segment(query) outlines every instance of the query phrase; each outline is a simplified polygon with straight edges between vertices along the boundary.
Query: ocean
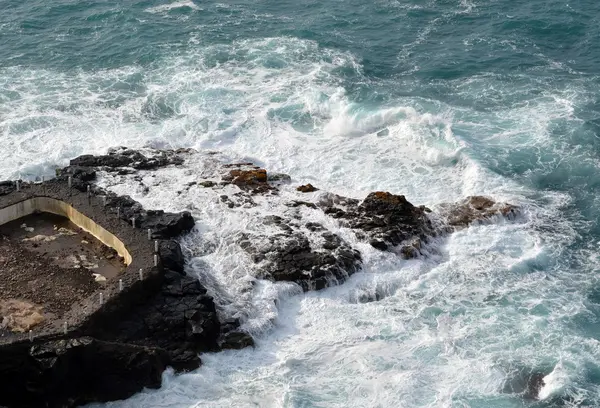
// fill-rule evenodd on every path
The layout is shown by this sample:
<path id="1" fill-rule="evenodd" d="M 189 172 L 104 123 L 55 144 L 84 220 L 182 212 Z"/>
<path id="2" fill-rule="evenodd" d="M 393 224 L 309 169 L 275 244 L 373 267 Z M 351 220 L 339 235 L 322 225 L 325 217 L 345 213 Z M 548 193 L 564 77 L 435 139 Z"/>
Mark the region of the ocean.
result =
<path id="1" fill-rule="evenodd" d="M 183 241 L 188 257 L 187 270 L 208 282 L 225 315 L 242 317 L 243 327 L 255 336 L 256 348 L 202 355 L 203 367 L 182 375 L 166 372 L 161 390 L 146 390 L 128 399 L 89 407 L 288 407 L 501 408 L 600 407 L 600 141 L 600 2 L 541 0 L 282 0 L 180 1 L 0 0 L 0 179 L 40 179 L 78 155 L 104 153 L 111 146 L 167 148 L 188 147 L 217 152 L 230 160 L 252 161 L 271 171 L 289 174 L 295 186 L 309 182 L 322 189 L 359 199 L 377 189 L 405 195 L 411 203 L 432 206 L 478 194 L 521 206 L 520 218 L 472 226 L 441 240 L 437 253 L 410 262 L 372 248 L 332 221 L 316 218 L 361 250 L 365 267 L 340 286 L 301 295 L 293 285 L 262 281 L 249 285 L 252 266 L 235 241 L 242 231 L 266 229 L 257 220 L 258 215 L 281 212 L 280 206 L 264 203 L 253 210 L 229 209 L 200 193 L 181 193 L 181 186 L 201 171 L 201 161 L 157 172 L 150 192 L 136 189 L 136 180 L 106 185 L 116 192 L 129 194 L 147 207 L 178 211 L 191 208 L 198 222 L 195 231 Z M 545 376 L 538 400 L 526 397 L 526 378 L 533 373 Z M 364 304 L 357 299 L 377 292 L 381 300 Z"/>

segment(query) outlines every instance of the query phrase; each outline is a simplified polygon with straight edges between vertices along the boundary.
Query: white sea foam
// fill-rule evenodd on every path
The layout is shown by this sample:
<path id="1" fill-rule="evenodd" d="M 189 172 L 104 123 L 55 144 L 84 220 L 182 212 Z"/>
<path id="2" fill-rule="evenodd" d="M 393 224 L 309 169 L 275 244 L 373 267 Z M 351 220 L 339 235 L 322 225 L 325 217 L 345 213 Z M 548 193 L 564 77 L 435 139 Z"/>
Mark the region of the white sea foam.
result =
<path id="1" fill-rule="evenodd" d="M 559 395 L 564 391 L 565 387 L 569 385 L 571 382 L 565 368 L 560 361 L 554 368 L 552 372 L 543 378 L 544 385 L 541 389 L 539 393 L 539 397 L 541 400 L 545 400 L 551 397 Z"/>
<path id="2" fill-rule="evenodd" d="M 188 8 L 192 10 L 200 10 L 202 9 L 191 0 L 185 0 L 181 1 L 177 1 L 149 8 L 144 11 L 151 13 L 160 13 L 167 12 L 174 9 L 183 8 Z"/>

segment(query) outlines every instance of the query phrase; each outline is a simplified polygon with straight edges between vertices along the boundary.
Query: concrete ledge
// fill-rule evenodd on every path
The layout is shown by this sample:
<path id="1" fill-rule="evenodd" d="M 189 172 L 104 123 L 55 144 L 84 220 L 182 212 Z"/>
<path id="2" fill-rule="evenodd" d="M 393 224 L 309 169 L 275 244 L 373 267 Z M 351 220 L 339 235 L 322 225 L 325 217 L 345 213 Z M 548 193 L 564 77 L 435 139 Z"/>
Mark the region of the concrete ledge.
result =
<path id="1" fill-rule="evenodd" d="M 120 241 L 117 237 L 71 206 L 63 201 L 48 197 L 34 197 L 0 209 L 0 225 L 22 218 L 37 212 L 44 212 L 59 215 L 67 218 L 76 225 L 96 238 L 104 244 L 116 250 L 119 255 L 123 258 L 126 265 L 132 264 L 132 257 L 122 241 Z"/>

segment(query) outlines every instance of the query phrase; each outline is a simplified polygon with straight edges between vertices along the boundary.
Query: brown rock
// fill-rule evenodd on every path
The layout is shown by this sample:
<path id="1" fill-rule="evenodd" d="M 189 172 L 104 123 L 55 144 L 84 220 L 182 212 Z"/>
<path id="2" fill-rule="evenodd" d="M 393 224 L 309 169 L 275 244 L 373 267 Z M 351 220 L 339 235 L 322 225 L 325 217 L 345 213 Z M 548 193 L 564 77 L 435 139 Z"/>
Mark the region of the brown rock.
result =
<path id="1" fill-rule="evenodd" d="M 15 299 L 0 301 L 0 324 L 9 330 L 21 333 L 25 332 L 44 321 L 43 310 L 41 306 Z"/>
<path id="2" fill-rule="evenodd" d="M 484 221 L 496 215 L 501 215 L 509 218 L 515 216 L 518 212 L 518 208 L 512 204 L 497 202 L 487 197 L 481 196 L 470 196 L 459 202 L 451 204 L 442 204 L 440 207 L 440 214 L 446 219 L 448 224 L 453 227 L 465 227 L 477 221 Z"/>
<path id="3" fill-rule="evenodd" d="M 309 183 L 310 184 L 302 185 L 296 188 L 296 190 L 304 193 L 313 192 L 320 190 L 311 184 Z"/>
<path id="4" fill-rule="evenodd" d="M 263 183 L 267 183 L 267 173 L 265 169 L 254 169 L 250 170 L 231 170 L 229 174 L 233 184 L 242 185 L 251 185 Z"/>

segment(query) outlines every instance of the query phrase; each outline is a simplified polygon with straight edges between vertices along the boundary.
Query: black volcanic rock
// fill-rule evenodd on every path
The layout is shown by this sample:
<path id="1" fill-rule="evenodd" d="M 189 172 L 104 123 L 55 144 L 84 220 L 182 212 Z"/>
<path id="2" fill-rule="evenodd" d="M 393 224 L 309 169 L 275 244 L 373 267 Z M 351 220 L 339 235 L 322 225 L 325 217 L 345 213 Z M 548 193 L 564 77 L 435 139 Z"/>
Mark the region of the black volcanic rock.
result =
<path id="1" fill-rule="evenodd" d="M 181 164 L 185 161 L 180 157 L 176 151 L 171 151 L 157 150 L 153 156 L 148 157 L 138 151 L 125 148 L 119 148 L 115 149 L 111 149 L 107 155 L 82 155 L 70 161 L 70 166 L 86 167 L 91 168 L 102 168 L 107 170 L 114 169 L 119 169 L 125 167 L 130 167 L 137 170 L 151 170 L 170 165 L 176 165 Z"/>
<path id="2" fill-rule="evenodd" d="M 170 360 L 168 354 L 163 350 L 142 346 L 100 341 L 90 337 L 76 337 L 65 340 L 49 341 L 43 344 L 31 346 L 27 343 L 19 343 L 0 347 L 0 381 L 2 392 L 1 403 L 11 407 L 33 408 L 42 407 L 71 407 L 95 401 L 101 402 L 128 398 L 143 388 L 158 388 L 161 384 L 161 375 Z"/>
<path id="3" fill-rule="evenodd" d="M 337 196 L 330 196 L 321 201 L 321 206 L 326 213 L 339 220 L 343 225 L 358 231 L 357 235 L 366 238 L 373 247 L 380 250 L 390 250 L 398 248 L 399 253 L 406 258 L 412 258 L 418 256 L 422 241 L 426 241 L 428 236 L 434 236 L 438 234 L 426 213 L 426 209 L 422 207 L 417 207 L 408 202 L 404 196 L 383 192 L 372 192 L 362 202 Z"/>
<path id="4" fill-rule="evenodd" d="M 11 193 L 16 190 L 16 187 L 15 182 L 11 181 L 3 181 L 1 182 L 0 183 L 0 196 L 6 195 Z"/>
<path id="5" fill-rule="evenodd" d="M 238 331 L 232 331 L 224 334 L 221 338 L 219 345 L 221 349 L 239 349 L 251 346 L 254 346 L 254 341 L 250 335 L 244 332 Z"/>
<path id="6" fill-rule="evenodd" d="M 152 240 L 159 240 L 159 266 L 145 264 L 143 279 L 135 277 L 122 291 L 113 285 L 113 296 L 65 335 L 61 330 L 27 341 L 0 343 L 0 405 L 11 407 L 72 407 L 89 402 L 126 398 L 146 387 L 155 388 L 160 386 L 162 371 L 169 365 L 180 371 L 193 369 L 202 364 L 198 353 L 251 346 L 255 343 L 237 319 L 220 320 L 214 301 L 197 277 L 184 275 L 185 258 L 177 238 L 193 229 L 196 222 L 189 212 L 169 213 L 159 210 L 148 210 L 129 196 L 118 196 L 95 185 L 97 171 L 123 175 L 183 163 L 182 151 L 137 151 L 118 147 L 101 156 L 80 156 L 43 187 L 66 192 L 60 199 L 72 203 L 71 194 L 94 208 L 92 216 L 102 215 L 108 226 L 123 226 L 126 234 L 137 234 L 132 242 L 145 253 L 141 258 L 151 263 L 153 243 L 147 240 L 148 229 Z M 304 195 L 304 200 L 279 200 L 282 215 L 265 217 L 264 222 L 272 234 L 242 233 L 239 243 L 255 264 L 259 277 L 277 281 L 296 282 L 304 291 L 320 289 L 343 282 L 362 267 L 362 256 L 347 240 L 329 229 L 330 222 L 314 222 L 327 215 L 354 232 L 357 238 L 379 250 L 394 252 L 406 258 L 418 257 L 429 238 L 499 215 L 511 218 L 518 208 L 483 197 L 469 197 L 460 203 L 441 205 L 438 216 L 426 208 L 412 205 L 404 196 L 374 191 L 362 201 L 327 193 L 319 194 L 317 203 L 311 201 L 317 194 Z M 199 181 L 199 185 L 214 191 L 215 197 L 223 206 L 240 210 L 261 205 L 270 196 L 279 194 L 280 183 L 289 181 L 288 177 L 274 177 L 253 163 L 215 164 L 215 173 L 200 176 L 216 180 Z M 536 397 L 542 384 L 540 375 L 532 375 L 519 392 Z M 0 194 L 10 197 L 16 187 L 14 182 L 0 182 Z M 358 301 L 377 301 L 385 296 L 385 292 L 377 291 L 358 297 Z M 63 186 L 70 175 L 73 189 L 67 193 Z M 298 191 L 317 191 L 312 185 Z M 89 186 L 92 196 L 81 195 Z M 306 217 L 307 213 L 318 214 L 318 218 Z M 106 196 L 105 206 L 98 196 Z M 239 192 L 227 193 L 237 187 Z"/>
<path id="7" fill-rule="evenodd" d="M 348 277 L 360 269 L 362 262 L 361 254 L 339 236 L 329 231 L 322 232 L 320 236 L 320 244 L 312 243 L 306 234 L 279 220 L 275 220 L 275 224 L 279 226 L 285 232 L 269 236 L 260 236 L 244 235 L 240 243 L 241 247 L 251 255 L 252 260 L 256 263 L 261 263 L 260 277 L 276 281 L 290 281 L 299 284 L 304 291 L 322 289 L 333 284 L 344 282 Z"/>
<path id="8" fill-rule="evenodd" d="M 169 269 L 180 273 L 184 272 L 185 259 L 180 246 L 178 242 L 173 240 L 164 240 L 159 242 L 159 254 L 164 266 Z"/>
<path id="9" fill-rule="evenodd" d="M 197 353 L 219 350 L 218 343 L 221 330 L 213 299 L 207 295 L 207 291 L 196 278 L 184 275 L 166 269 L 163 283 L 158 292 L 152 296 L 127 307 L 123 307 L 118 320 L 113 318 L 111 324 L 107 324 L 112 315 L 104 316 L 86 328 L 86 332 L 99 339 L 153 347 L 166 351 L 169 358 L 168 362 L 173 368 L 187 370 L 196 368 L 201 364 Z"/>
<path id="10" fill-rule="evenodd" d="M 126 167 L 131 165 L 134 161 L 136 157 L 129 156 L 117 154 L 111 155 L 97 156 L 91 155 L 83 155 L 71 160 L 70 163 L 71 166 L 88 167 L 108 167 L 112 168 L 119 167 Z M 143 157 L 140 153 L 139 155 L 143 160 Z"/>
<path id="11" fill-rule="evenodd" d="M 154 235 L 157 235 L 164 239 L 177 237 L 191 230 L 195 224 L 195 220 L 189 212 L 174 213 L 148 212 L 145 215 L 140 217 L 138 225 L 143 229 L 151 229 Z"/>

